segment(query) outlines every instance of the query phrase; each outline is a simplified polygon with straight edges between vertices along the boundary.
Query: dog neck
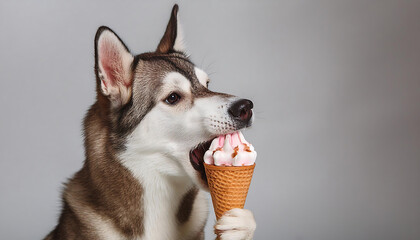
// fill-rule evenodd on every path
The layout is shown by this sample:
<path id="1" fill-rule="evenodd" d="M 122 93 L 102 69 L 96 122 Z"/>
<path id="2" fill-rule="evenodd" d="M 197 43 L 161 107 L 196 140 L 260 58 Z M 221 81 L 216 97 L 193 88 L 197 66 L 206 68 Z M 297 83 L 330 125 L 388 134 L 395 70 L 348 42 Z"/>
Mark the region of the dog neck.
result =
<path id="1" fill-rule="evenodd" d="M 96 182 L 98 186 L 102 186 L 100 191 L 107 195 L 112 195 L 116 193 L 122 197 L 112 202 L 120 201 L 118 208 L 124 209 L 126 215 L 141 215 L 142 219 L 142 229 L 147 229 L 147 231 L 141 233 L 148 239 L 170 239 L 177 235 L 179 223 L 184 216 L 183 211 L 187 210 L 192 208 L 192 203 L 184 207 L 185 197 L 191 195 L 196 195 L 198 191 L 191 179 L 185 172 L 180 164 L 169 155 L 162 152 L 152 151 L 138 148 L 142 143 L 135 144 L 131 146 L 127 146 L 124 150 L 120 151 L 112 147 L 113 145 L 109 143 L 110 139 L 110 132 L 106 125 L 97 117 L 94 117 L 88 121 L 95 123 L 85 127 L 86 153 L 87 158 L 86 165 L 92 182 Z M 114 193 L 108 193 L 111 188 Z M 129 209 L 137 209 L 133 212 Z"/>

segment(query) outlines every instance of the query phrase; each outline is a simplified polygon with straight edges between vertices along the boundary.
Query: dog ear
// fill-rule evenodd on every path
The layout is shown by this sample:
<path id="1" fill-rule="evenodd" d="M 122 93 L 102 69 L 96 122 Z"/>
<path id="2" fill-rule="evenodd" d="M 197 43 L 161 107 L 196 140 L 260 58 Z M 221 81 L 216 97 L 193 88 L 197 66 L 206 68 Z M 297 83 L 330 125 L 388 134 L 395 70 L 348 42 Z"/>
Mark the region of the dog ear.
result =
<path id="1" fill-rule="evenodd" d="M 179 9 L 177 4 L 175 4 L 172 10 L 170 19 L 165 32 L 157 48 L 156 52 L 161 53 L 169 53 L 175 51 L 183 52 L 185 50 L 182 29 L 178 20 L 178 9 Z"/>
<path id="2" fill-rule="evenodd" d="M 101 93 L 109 98 L 113 107 L 125 105 L 129 100 L 131 96 L 132 80 L 132 72 L 131 68 L 133 60 L 133 57 L 123 42 L 110 28 L 102 26 L 98 30 L 95 37 L 95 71 Z"/>

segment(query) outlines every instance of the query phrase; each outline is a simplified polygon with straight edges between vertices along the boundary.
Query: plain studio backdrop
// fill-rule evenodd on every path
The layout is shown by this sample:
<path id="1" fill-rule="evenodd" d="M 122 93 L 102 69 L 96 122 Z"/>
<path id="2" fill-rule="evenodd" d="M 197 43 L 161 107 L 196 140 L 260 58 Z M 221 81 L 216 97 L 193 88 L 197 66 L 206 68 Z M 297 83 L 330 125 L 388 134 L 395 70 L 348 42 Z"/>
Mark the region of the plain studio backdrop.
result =
<path id="1" fill-rule="evenodd" d="M 230 93 L 254 100 L 256 119 L 254 126 L 244 133 L 258 151 L 257 165 L 246 204 L 254 213 L 258 226 L 254 239 L 315 240 L 420 240 L 420 1 L 301 1 L 180 1 L 180 14 L 191 59 L 210 74 L 212 90 Z M 82 166 L 84 154 L 81 124 L 83 116 L 95 98 L 93 37 L 99 26 L 106 25 L 114 29 L 135 54 L 155 49 L 166 27 L 173 1 L 4 1 L 0 3 L 0 79 L 1 83 L 0 106 L 0 239 L 41 239 L 55 226 L 60 209 L 60 192 L 63 183 Z M 211 207 L 206 231 L 206 239 L 213 239 L 214 212 Z"/>

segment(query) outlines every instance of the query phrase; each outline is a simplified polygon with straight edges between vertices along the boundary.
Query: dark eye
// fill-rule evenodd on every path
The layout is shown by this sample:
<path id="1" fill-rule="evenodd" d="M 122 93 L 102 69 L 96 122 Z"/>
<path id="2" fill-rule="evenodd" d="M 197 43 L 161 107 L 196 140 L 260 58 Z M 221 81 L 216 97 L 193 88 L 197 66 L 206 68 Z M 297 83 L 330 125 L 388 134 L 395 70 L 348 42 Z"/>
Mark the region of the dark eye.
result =
<path id="1" fill-rule="evenodd" d="M 177 104 L 176 103 L 182 98 L 178 95 L 180 94 L 175 93 L 171 93 L 166 99 L 165 102 L 171 105 Z"/>

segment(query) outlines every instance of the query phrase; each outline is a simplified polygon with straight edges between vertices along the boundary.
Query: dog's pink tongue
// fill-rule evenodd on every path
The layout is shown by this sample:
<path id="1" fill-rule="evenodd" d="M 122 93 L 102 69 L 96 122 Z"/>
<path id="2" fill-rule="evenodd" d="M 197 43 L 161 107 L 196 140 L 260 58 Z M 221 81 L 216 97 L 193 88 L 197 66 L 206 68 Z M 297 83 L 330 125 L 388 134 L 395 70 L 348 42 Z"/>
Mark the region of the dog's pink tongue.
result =
<path id="1" fill-rule="evenodd" d="M 210 148 L 205 152 L 204 156 L 204 160 L 206 164 L 213 164 L 219 166 L 243 166 L 254 165 L 257 154 L 252 145 L 247 142 L 240 131 L 230 134 L 222 135 L 212 141 Z"/>

